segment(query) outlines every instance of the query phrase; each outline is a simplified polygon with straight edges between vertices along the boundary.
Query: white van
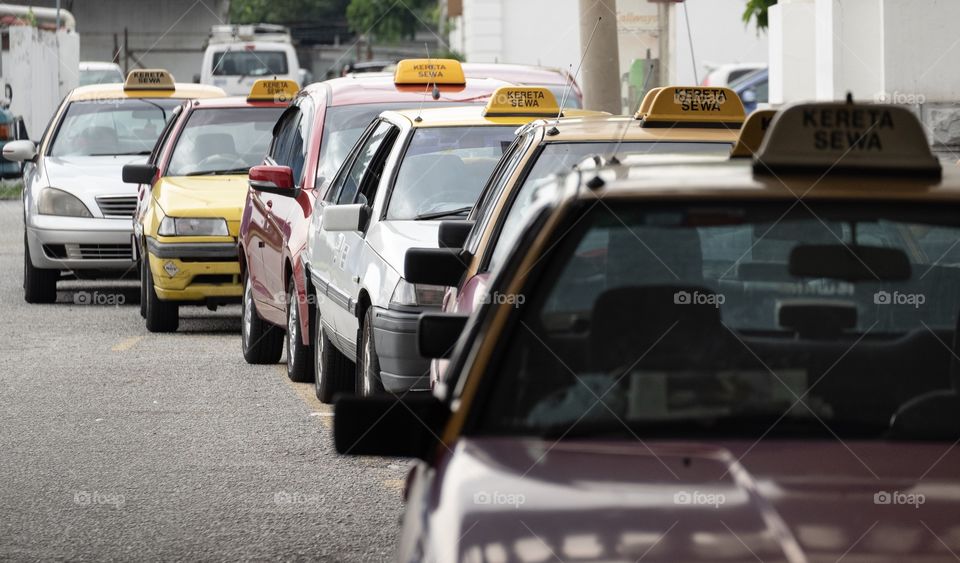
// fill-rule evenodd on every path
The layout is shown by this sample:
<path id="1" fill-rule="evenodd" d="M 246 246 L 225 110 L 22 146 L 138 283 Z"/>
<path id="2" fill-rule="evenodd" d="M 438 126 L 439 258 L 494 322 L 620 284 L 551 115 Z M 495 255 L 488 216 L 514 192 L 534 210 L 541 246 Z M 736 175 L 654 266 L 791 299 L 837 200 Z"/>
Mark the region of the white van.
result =
<path id="1" fill-rule="evenodd" d="M 201 84 L 215 85 L 225 90 L 228 95 L 245 95 L 258 78 L 273 77 L 300 82 L 300 68 L 295 50 L 291 41 L 289 31 L 283 26 L 268 24 L 249 25 L 213 25 L 203 59 L 200 80 Z"/>

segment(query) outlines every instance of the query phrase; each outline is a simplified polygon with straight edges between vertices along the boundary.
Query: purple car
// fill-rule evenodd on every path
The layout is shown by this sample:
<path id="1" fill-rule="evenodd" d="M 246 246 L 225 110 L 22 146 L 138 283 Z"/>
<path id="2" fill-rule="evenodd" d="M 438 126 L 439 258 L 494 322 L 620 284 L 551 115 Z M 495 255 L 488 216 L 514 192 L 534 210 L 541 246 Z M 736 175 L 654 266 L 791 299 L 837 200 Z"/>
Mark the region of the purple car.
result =
<path id="1" fill-rule="evenodd" d="M 435 395 L 345 397 L 336 404 L 334 427 L 337 450 L 343 454 L 416 457 L 406 491 L 407 504 L 398 556 L 401 561 L 955 561 L 960 544 L 960 168 L 940 168 L 914 115 L 893 105 L 809 104 L 787 107 L 774 118 L 758 156 L 721 162 L 698 159 L 643 165 L 640 156 L 596 169 L 582 168 L 557 181 L 557 195 L 535 212 L 511 254 L 491 277 L 489 300 L 468 318 L 445 314 L 423 315 L 418 331 L 421 354 L 451 358 L 449 380 Z M 437 249 L 407 254 L 408 272 L 451 267 L 450 253 Z"/>

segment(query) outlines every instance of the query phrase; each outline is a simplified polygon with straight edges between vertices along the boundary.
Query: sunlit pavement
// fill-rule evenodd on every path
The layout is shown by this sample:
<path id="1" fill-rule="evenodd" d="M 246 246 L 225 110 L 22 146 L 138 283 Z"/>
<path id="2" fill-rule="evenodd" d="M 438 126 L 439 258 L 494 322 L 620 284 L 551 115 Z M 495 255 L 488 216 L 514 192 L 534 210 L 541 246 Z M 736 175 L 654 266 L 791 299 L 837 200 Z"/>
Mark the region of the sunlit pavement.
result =
<path id="1" fill-rule="evenodd" d="M 238 306 L 212 313 L 203 308 L 183 308 L 180 332 L 161 336 L 147 332 L 137 310 L 138 288 L 129 282 L 62 282 L 57 305 L 28 305 L 22 299 L 23 241 L 22 212 L 19 202 L 0 202 L 0 475 L 0 559 L 40 558 L 113 560 L 234 559 L 317 559 L 343 561 L 384 560 L 394 551 L 401 507 L 400 491 L 407 468 L 402 461 L 337 457 L 332 448 L 330 410 L 314 399 L 311 385 L 289 383 L 282 366 L 247 366 L 241 356 Z"/>

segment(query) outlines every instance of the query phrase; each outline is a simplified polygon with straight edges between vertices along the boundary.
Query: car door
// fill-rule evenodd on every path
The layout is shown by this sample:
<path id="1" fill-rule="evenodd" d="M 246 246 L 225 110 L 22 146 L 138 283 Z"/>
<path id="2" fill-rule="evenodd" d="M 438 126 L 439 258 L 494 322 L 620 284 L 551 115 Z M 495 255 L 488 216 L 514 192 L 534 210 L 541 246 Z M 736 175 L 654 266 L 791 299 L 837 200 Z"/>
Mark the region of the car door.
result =
<path id="1" fill-rule="evenodd" d="M 364 242 L 364 231 L 342 232 L 323 232 L 324 244 L 329 256 L 329 277 L 327 295 L 333 305 L 329 308 L 337 335 L 344 351 L 355 350 L 358 321 L 355 310 L 360 284 L 361 271 L 364 266 L 359 261 Z M 399 131 L 395 125 L 385 121 L 378 121 L 370 133 L 362 142 L 347 170 L 341 173 L 341 181 L 334 205 L 348 205 L 358 203 L 373 205 L 386 159 Z"/>

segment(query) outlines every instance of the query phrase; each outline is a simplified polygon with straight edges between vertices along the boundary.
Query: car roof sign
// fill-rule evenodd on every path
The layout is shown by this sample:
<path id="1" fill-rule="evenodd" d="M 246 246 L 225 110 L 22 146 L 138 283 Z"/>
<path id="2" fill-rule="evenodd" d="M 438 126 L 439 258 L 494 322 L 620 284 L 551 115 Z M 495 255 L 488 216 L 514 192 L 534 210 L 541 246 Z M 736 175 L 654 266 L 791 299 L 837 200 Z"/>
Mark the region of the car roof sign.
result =
<path id="1" fill-rule="evenodd" d="M 247 98 L 248 102 L 262 101 L 267 102 L 291 102 L 299 90 L 299 86 L 295 81 L 287 79 L 258 79 L 253 84 Z"/>
<path id="2" fill-rule="evenodd" d="M 405 59 L 398 62 L 395 70 L 394 81 L 396 85 L 427 85 L 431 84 L 442 85 L 464 85 L 466 81 L 463 69 L 459 61 L 452 59 Z"/>
<path id="3" fill-rule="evenodd" d="M 174 78 L 169 72 L 163 69 L 136 69 L 130 71 L 124 83 L 124 91 L 141 90 L 171 91 L 176 89 Z"/>
<path id="4" fill-rule="evenodd" d="M 663 89 L 662 87 L 656 87 L 648 91 L 641 102 L 640 108 L 636 114 L 636 118 L 640 119 L 641 118 L 648 113 L 653 101 L 656 96 L 656 93 Z"/>
<path id="5" fill-rule="evenodd" d="M 555 96 L 547 87 L 521 87 L 505 86 L 497 89 L 491 96 L 483 112 L 483 117 L 550 116 L 557 116 L 561 112 Z"/>
<path id="6" fill-rule="evenodd" d="M 648 102 L 647 97 L 642 101 L 641 108 L 635 117 L 642 120 L 642 127 L 699 127 L 740 128 L 745 116 L 743 105 L 738 95 L 730 88 L 667 86 L 646 95 L 653 98 Z"/>
<path id="7" fill-rule="evenodd" d="M 748 116 L 741 128 L 738 139 L 730 154 L 731 158 L 736 158 L 751 157 L 758 151 L 776 111 L 771 109 L 765 109 L 755 111 Z"/>
<path id="8" fill-rule="evenodd" d="M 916 175 L 939 178 L 942 173 L 940 162 L 933 154 L 922 125 L 916 115 L 904 107 L 892 105 L 828 102 L 824 103 L 798 103 L 782 109 L 773 119 L 754 161 L 754 171 L 777 173 L 795 171 L 826 173 L 827 171 Z"/>

